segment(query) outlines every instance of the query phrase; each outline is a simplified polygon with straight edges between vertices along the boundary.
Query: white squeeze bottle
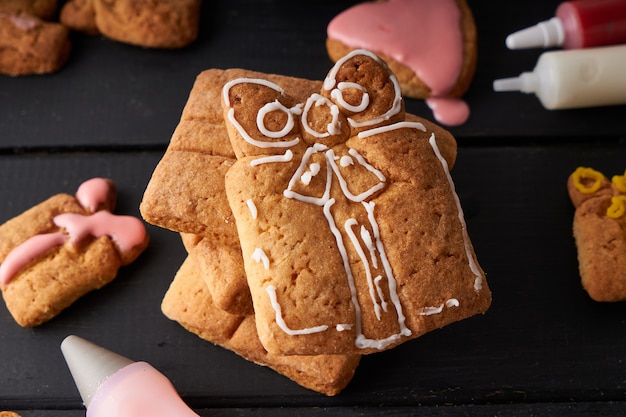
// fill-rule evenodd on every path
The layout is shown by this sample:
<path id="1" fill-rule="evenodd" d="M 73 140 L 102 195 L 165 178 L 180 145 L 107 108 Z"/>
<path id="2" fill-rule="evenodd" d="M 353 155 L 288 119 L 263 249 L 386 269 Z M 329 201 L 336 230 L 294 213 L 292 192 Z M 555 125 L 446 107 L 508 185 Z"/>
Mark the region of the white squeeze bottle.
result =
<path id="1" fill-rule="evenodd" d="M 523 73 L 517 77 L 494 80 L 493 87 L 495 91 L 520 91 L 526 93 L 535 93 L 545 108 L 550 109 L 563 109 L 626 104 L 626 45 L 568 50 L 561 50 L 543 53 L 540 57 L 533 71 Z"/>

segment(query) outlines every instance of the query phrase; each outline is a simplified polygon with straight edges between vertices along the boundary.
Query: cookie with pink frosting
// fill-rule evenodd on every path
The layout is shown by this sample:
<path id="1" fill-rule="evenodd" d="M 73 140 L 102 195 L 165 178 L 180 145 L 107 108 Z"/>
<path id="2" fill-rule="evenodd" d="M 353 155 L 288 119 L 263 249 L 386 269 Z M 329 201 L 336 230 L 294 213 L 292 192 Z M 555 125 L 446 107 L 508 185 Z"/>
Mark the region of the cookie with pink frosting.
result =
<path id="1" fill-rule="evenodd" d="M 475 24 L 471 10 L 465 0 L 383 0 L 358 4 L 344 11 L 331 20 L 327 28 L 327 50 L 330 58 L 335 62 L 354 49 L 369 49 L 385 60 L 397 77 L 405 97 L 425 99 L 439 122 L 448 125 L 462 124 L 469 116 L 469 107 L 461 98 L 469 87 L 475 71 L 477 56 L 477 44 Z"/>
<path id="2" fill-rule="evenodd" d="M 116 188 L 111 180 L 100 178 L 94 178 L 81 184 L 74 197 L 68 194 L 58 194 L 29 209 L 0 226 L 0 289 L 8 310 L 19 325 L 25 327 L 33 327 L 48 321 L 88 292 L 102 287 L 114 279 L 120 267 L 134 261 L 148 245 L 149 237 L 142 221 L 135 217 L 112 214 L 116 200 Z"/>

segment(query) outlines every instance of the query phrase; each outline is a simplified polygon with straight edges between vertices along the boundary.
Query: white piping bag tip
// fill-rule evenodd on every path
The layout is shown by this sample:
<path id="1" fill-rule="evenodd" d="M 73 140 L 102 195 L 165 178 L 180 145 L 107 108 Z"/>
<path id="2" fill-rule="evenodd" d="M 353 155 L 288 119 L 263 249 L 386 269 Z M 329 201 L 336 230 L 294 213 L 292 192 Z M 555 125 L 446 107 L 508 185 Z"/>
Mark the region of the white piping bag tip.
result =
<path id="1" fill-rule="evenodd" d="M 522 89 L 522 85 L 521 81 L 519 77 L 512 77 L 510 78 L 506 78 L 495 80 L 493 83 L 493 87 L 494 91 L 498 92 L 507 91 L 519 91 Z"/>
<path id="2" fill-rule="evenodd" d="M 92 399 L 104 381 L 121 369 L 133 363 L 133 361 L 120 355 L 103 348 L 77 336 L 71 335 L 64 339 L 61 345 L 61 350 L 85 406 L 88 407 Z"/>
<path id="3" fill-rule="evenodd" d="M 518 31 L 508 35 L 505 41 L 507 47 L 512 50 L 543 47 L 546 48 L 560 46 L 564 43 L 565 33 L 562 22 L 557 18 L 554 18 L 541 22 L 535 25 Z"/>

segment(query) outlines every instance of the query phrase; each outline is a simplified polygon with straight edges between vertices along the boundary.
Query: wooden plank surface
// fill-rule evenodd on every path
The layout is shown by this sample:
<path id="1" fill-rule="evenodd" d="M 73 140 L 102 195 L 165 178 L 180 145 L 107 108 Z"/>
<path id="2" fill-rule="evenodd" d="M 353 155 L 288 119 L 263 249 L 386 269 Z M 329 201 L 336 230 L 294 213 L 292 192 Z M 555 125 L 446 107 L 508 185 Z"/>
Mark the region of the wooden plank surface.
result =
<path id="1" fill-rule="evenodd" d="M 451 129 L 460 142 L 459 154 L 453 175 L 466 215 L 470 235 L 495 297 L 488 314 L 446 327 L 387 352 L 365 357 L 350 385 L 337 397 L 329 398 L 307 390 L 268 369 L 250 363 L 187 332 L 160 314 L 160 302 L 171 280 L 186 255 L 176 233 L 150 226 L 151 245 L 135 264 L 122 269 L 115 282 L 88 295 L 53 320 L 35 329 L 22 329 L 14 323 L 4 306 L 0 306 L 0 409 L 15 409 L 25 417 L 84 416 L 84 409 L 58 348 L 63 337 L 75 333 L 136 360 L 147 360 L 170 378 L 185 400 L 203 416 L 292 415 L 404 415 L 418 412 L 424 416 L 497 415 L 621 415 L 626 407 L 626 304 L 592 302 L 579 285 L 575 247 L 571 234 L 573 210 L 565 189 L 566 177 L 579 165 L 589 165 L 610 175 L 623 173 L 626 150 L 625 106 L 555 112 L 545 111 L 534 97 L 492 92 L 491 81 L 533 68 L 540 51 L 507 51 L 503 37 L 511 31 L 551 16 L 558 2 L 492 2 L 470 1 L 479 29 L 479 67 L 467 99 L 474 113 L 467 124 Z M 208 1 L 203 7 L 203 31 L 197 43 L 182 51 L 147 51 L 99 38 L 75 36 L 73 58 L 59 74 L 19 78 L 0 77 L 0 223 L 58 192 L 73 193 L 80 182 L 95 175 L 114 178 L 120 193 L 117 212 L 137 215 L 142 193 L 169 140 L 196 75 L 204 69 L 237 67 L 321 79 L 331 66 L 323 45 L 327 21 L 354 2 L 319 1 L 302 12 L 289 1 Z M 407 109 L 431 118 L 430 112 L 420 101 L 407 101 Z"/>
<path id="2" fill-rule="evenodd" d="M 288 0 L 207 1 L 203 6 L 200 39 L 188 48 L 170 51 L 144 49 L 114 42 L 101 37 L 74 36 L 72 57 L 62 71 L 52 75 L 20 78 L 0 77 L 0 144 L 9 148 L 64 146 L 95 146 L 161 145 L 168 143 L 196 74 L 207 68 L 241 68 L 322 80 L 332 65 L 325 51 L 326 26 L 335 15 L 356 2 L 327 0 L 313 2 L 296 9 Z M 492 88 L 493 79 L 514 76 L 533 69 L 541 50 L 509 51 L 503 42 L 508 33 L 552 16 L 559 1 L 507 2 L 472 0 L 470 4 L 475 16 L 479 40 L 477 72 L 466 97 L 473 114 L 466 124 L 451 129 L 458 138 L 483 139 L 487 137 L 549 139 L 555 137 L 584 138 L 590 133 L 605 137 L 625 134 L 620 117 L 626 110 L 626 106 L 564 111 L 546 111 L 534 96 L 517 93 L 495 93 Z M 421 100 L 407 100 L 407 110 L 432 119 L 432 113 Z M 423 35 L 416 26 L 415 35 L 416 43 Z"/>

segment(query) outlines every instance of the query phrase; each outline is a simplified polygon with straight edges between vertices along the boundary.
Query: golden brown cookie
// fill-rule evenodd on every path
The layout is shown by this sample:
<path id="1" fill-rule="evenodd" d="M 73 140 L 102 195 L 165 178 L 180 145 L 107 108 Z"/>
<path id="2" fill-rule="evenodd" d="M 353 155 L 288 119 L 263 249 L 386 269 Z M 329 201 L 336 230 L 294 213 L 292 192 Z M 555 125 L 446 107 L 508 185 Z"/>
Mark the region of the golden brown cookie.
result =
<path id="1" fill-rule="evenodd" d="M 57 23 L 43 21 L 33 15 L 24 12 L 14 13 L 0 10 L 0 73 L 13 76 L 51 73 L 60 69 L 68 59 L 71 48 L 68 29 Z"/>
<path id="2" fill-rule="evenodd" d="M 319 94 L 313 94 L 304 104 L 284 93 L 280 85 L 250 78 L 233 79 L 224 86 L 223 105 L 231 143 L 238 159 L 226 174 L 226 191 L 236 222 L 260 340 L 269 352 L 286 354 L 369 353 L 381 351 L 445 325 L 486 311 L 492 299 L 483 272 L 476 260 L 446 161 L 437 143 L 450 140 L 450 133 L 430 123 L 406 119 L 398 82 L 383 61 L 368 51 L 354 51 L 331 69 Z"/>
<path id="3" fill-rule="evenodd" d="M 360 358 L 358 355 L 285 356 L 271 354 L 265 351 L 258 338 L 253 316 L 240 316 L 229 314 L 214 306 L 213 301 L 203 278 L 204 272 L 194 255 L 189 255 L 177 273 L 163 300 L 162 309 L 165 315 L 172 320 L 179 322 L 186 329 L 202 338 L 232 351 L 246 359 L 259 365 L 266 366 L 287 377 L 304 387 L 330 396 L 338 394 L 352 379 Z"/>
<path id="4" fill-rule="evenodd" d="M 194 41 L 198 35 L 201 0 L 92 0 L 93 4 L 96 26 L 102 34 L 114 40 L 149 48 L 180 48 L 188 45 Z"/>
<path id="5" fill-rule="evenodd" d="M 626 300 L 626 230 L 626 181 L 624 175 L 614 176 L 610 182 L 601 172 L 588 167 L 580 167 L 568 177 L 567 187 L 571 200 L 576 208 L 573 223 L 573 233 L 577 249 L 580 274 L 582 285 L 592 299 L 599 301 L 611 302 Z"/>
<path id="6" fill-rule="evenodd" d="M 115 191 L 110 180 L 95 178 L 81 184 L 75 197 L 67 194 L 58 194 L 31 208 L 0 226 L 0 288 L 8 309 L 18 324 L 24 327 L 36 326 L 52 318 L 88 292 L 102 287 L 114 279 L 120 266 L 126 265 L 135 260 L 148 244 L 149 237 L 142 222 L 134 217 L 113 215 L 111 211 L 115 202 Z"/>

